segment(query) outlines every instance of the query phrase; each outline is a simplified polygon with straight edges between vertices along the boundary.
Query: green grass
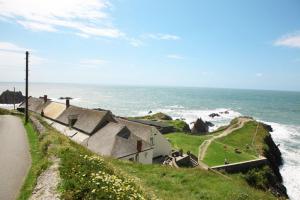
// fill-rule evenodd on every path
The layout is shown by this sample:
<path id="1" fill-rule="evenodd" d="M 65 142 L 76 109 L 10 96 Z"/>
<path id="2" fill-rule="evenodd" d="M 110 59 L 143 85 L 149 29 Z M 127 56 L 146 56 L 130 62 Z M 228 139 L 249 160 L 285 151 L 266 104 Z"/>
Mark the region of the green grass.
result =
<path id="1" fill-rule="evenodd" d="M 224 147 L 225 145 L 222 143 L 217 142 L 213 141 L 210 145 L 206 153 L 205 157 L 203 161 L 208 165 L 210 166 L 223 165 L 226 158 L 229 163 L 232 163 L 244 161 L 255 159 L 256 157 L 252 155 L 245 152 L 243 152 L 239 154 L 234 151 L 235 148 L 231 146 L 227 145 L 226 146 L 226 151 Z"/>
<path id="2" fill-rule="evenodd" d="M 39 140 L 37 132 L 34 129 L 31 123 L 26 123 L 25 128 L 27 132 L 27 136 L 29 144 L 31 157 L 31 167 L 28 173 L 24 183 L 21 189 L 20 193 L 18 197 L 19 200 L 24 200 L 29 198 L 36 184 L 38 176 L 39 176 L 42 171 L 46 169 L 49 163 L 48 164 L 47 156 L 43 153 Z"/>
<path id="3" fill-rule="evenodd" d="M 254 121 L 249 121 L 251 122 L 246 122 L 244 126 L 228 135 L 228 136 L 217 139 L 213 142 L 211 144 L 208 148 L 204 160 L 204 162 L 210 166 L 220 165 L 224 164 L 225 158 L 226 157 L 228 162 L 231 163 L 245 161 L 257 158 L 257 157 L 263 153 L 264 139 L 268 133 L 262 125 L 258 122 Z M 243 153 L 235 153 L 235 148 L 239 149 Z M 255 135 L 256 129 L 258 124 L 258 130 L 256 136 Z M 226 146 L 228 150 L 224 151 L 224 146 Z M 252 143 L 254 137 L 254 143 Z"/>
<path id="4" fill-rule="evenodd" d="M 0 108 L 0 115 L 6 115 L 10 114 L 10 111 L 6 109 Z"/>
<path id="5" fill-rule="evenodd" d="M 250 154 L 258 156 L 258 154 L 262 154 L 262 147 L 264 144 L 264 140 L 263 140 L 268 133 L 261 124 L 255 121 L 251 121 L 246 123 L 245 123 L 244 127 L 233 132 L 229 135 L 225 137 L 217 139 L 217 141 L 234 147 L 239 149 Z M 252 146 L 252 141 L 256 131 L 257 127 L 258 123 L 259 125 L 256 137 L 255 138 L 254 143 Z"/>
<path id="6" fill-rule="evenodd" d="M 118 160 L 111 160 L 112 163 L 128 173 L 130 175 L 138 178 L 137 182 L 147 191 L 154 191 L 158 198 L 166 200 L 172 200 L 187 199 L 192 200 L 207 199 L 216 200 L 214 199 L 241 200 L 252 200 L 262 199 L 266 200 L 277 199 L 268 192 L 264 192 L 251 187 L 247 184 L 241 176 L 236 176 L 231 179 L 225 178 L 215 173 L 198 169 L 183 169 L 185 168 L 178 169 L 157 165 L 145 165 Z"/>
<path id="7" fill-rule="evenodd" d="M 189 128 L 188 124 L 185 122 L 181 120 L 169 120 L 167 121 L 163 121 L 166 123 L 172 126 L 173 126 L 175 131 L 173 132 L 189 132 L 190 129 Z"/>
<path id="8" fill-rule="evenodd" d="M 178 149 L 183 149 L 184 153 L 185 152 L 189 151 L 196 156 L 198 156 L 199 147 L 202 143 L 205 140 L 210 136 L 199 136 L 186 134 L 181 132 L 176 132 L 178 133 L 171 133 L 163 135 L 171 142 L 173 148 Z"/>

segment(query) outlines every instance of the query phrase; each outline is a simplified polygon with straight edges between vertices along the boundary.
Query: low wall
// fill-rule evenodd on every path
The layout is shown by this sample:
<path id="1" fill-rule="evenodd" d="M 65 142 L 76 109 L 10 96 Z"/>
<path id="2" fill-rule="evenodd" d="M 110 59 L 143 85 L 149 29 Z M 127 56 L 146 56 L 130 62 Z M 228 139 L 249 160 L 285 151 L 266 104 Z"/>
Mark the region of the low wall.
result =
<path id="1" fill-rule="evenodd" d="M 217 166 L 212 167 L 209 169 L 216 170 L 222 170 L 231 173 L 247 171 L 248 170 L 256 167 L 260 167 L 268 164 L 268 162 L 267 158 L 259 158 L 259 159 L 242 162 L 230 164 Z"/>

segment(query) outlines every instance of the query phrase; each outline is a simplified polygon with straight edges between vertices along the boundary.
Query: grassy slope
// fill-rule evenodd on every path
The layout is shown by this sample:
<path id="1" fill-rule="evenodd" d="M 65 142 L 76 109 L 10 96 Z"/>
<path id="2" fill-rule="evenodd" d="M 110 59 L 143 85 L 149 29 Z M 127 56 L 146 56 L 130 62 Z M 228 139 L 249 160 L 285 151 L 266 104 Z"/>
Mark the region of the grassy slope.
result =
<path id="1" fill-rule="evenodd" d="M 107 158 L 103 159 L 98 156 L 93 156 L 94 154 L 79 145 L 75 144 L 66 137 L 58 133 L 44 123 L 48 130 L 46 134 L 37 140 L 36 133 L 32 142 L 33 146 L 40 147 L 37 151 L 41 153 L 44 152 L 47 156 L 54 155 L 61 158 L 61 163 L 60 170 L 62 181 L 60 186 L 60 190 L 64 199 L 109 199 L 109 193 L 101 187 L 115 187 L 116 184 L 110 185 L 100 180 L 104 178 L 99 179 L 100 183 L 101 188 L 93 180 L 99 171 L 109 175 L 111 181 L 117 180 L 123 184 L 122 188 L 129 185 L 134 190 L 129 193 L 141 194 L 150 199 L 154 192 L 159 199 L 231 199 L 275 199 L 270 193 L 260 191 L 250 187 L 246 183 L 241 177 L 237 176 L 230 180 L 216 174 L 210 172 L 197 169 L 178 169 L 170 168 L 158 165 L 143 165 L 135 163 Z M 28 133 L 34 133 L 31 126 Z M 133 177 L 133 180 L 127 177 Z"/>
<path id="2" fill-rule="evenodd" d="M 154 191 L 158 198 L 168 200 L 187 199 L 191 200 L 206 199 L 225 199 L 232 200 L 239 199 L 243 200 L 252 199 L 254 200 L 259 199 L 269 200 L 267 199 L 277 199 L 270 194 L 271 193 L 257 190 L 251 187 L 245 182 L 241 176 L 234 176 L 231 180 L 211 172 L 198 169 L 178 169 L 166 167 L 158 165 L 145 165 L 117 160 L 112 160 L 115 166 L 117 166 L 132 176 L 139 178 L 140 185 L 147 190 Z"/>
<path id="3" fill-rule="evenodd" d="M 184 133 L 178 132 L 177 133 L 173 133 L 165 134 L 164 136 L 168 139 L 169 139 L 171 143 L 173 148 L 178 149 L 183 149 L 184 151 L 185 152 L 190 151 L 196 156 L 198 156 L 199 147 L 203 141 L 207 139 L 210 136 L 203 136 L 189 135 Z"/>
<path id="4" fill-rule="evenodd" d="M 207 165 L 212 166 L 220 165 L 224 164 L 225 158 L 226 158 L 229 163 L 251 160 L 251 159 L 255 159 L 256 157 L 250 154 L 244 152 L 240 154 L 235 153 L 234 150 L 235 148 L 231 146 L 226 145 L 226 150 L 224 149 L 224 145 L 223 143 L 215 142 L 215 141 L 211 143 L 206 153 L 206 155 L 204 159 L 204 161 Z"/>
<path id="5" fill-rule="evenodd" d="M 258 155 L 262 153 L 262 148 L 264 144 L 263 138 L 269 133 L 264 129 L 262 125 L 259 125 L 257 134 L 254 141 L 254 145 L 252 145 L 252 141 L 259 123 L 254 121 L 250 121 L 245 124 L 243 128 L 237 130 L 225 137 L 218 139 L 209 146 L 207 153 L 203 161 L 210 166 L 219 165 L 224 164 L 225 154 L 227 159 L 230 163 L 244 161 L 257 158 Z M 235 153 L 234 148 L 238 148 L 242 152 L 241 154 Z M 224 146 L 226 146 L 226 150 L 225 152 Z"/>
<path id="6" fill-rule="evenodd" d="M 218 139 L 219 142 L 233 146 L 239 148 L 239 149 L 248 153 L 254 155 L 258 156 L 258 154 L 262 154 L 262 148 L 264 144 L 264 137 L 268 134 L 267 130 L 265 130 L 261 124 L 255 121 L 249 121 L 251 122 L 247 122 L 243 128 L 236 131 L 235 131 L 226 137 Z M 256 131 L 257 127 L 259 124 L 258 128 L 256 136 L 255 135 L 254 145 L 252 145 L 252 141 Z M 249 149 L 246 148 L 247 144 L 249 147 Z"/>

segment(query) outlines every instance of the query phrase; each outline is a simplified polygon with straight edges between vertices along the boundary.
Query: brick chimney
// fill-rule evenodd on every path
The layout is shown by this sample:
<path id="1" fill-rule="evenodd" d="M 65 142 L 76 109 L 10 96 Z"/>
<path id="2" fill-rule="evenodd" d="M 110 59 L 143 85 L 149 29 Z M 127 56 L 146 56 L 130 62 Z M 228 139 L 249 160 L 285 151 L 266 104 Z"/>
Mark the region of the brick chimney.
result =
<path id="1" fill-rule="evenodd" d="M 47 95 L 44 95 L 44 99 L 43 97 L 44 101 L 45 104 L 47 101 Z"/>
<path id="2" fill-rule="evenodd" d="M 67 109 L 70 105 L 70 100 L 68 99 L 66 99 L 66 107 Z"/>
<path id="3" fill-rule="evenodd" d="M 142 151 L 142 140 L 138 140 L 137 143 L 137 151 L 140 152 Z"/>

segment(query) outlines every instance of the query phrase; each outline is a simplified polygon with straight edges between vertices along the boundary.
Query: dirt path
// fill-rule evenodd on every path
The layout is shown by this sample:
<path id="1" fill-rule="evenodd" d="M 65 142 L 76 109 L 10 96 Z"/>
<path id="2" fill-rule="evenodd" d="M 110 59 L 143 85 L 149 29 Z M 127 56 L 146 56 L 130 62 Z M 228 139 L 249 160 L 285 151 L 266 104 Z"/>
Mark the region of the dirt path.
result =
<path id="1" fill-rule="evenodd" d="M 22 185 L 31 164 L 31 160 L 29 150 L 26 131 L 21 120 L 17 116 L 4 115 L 0 115 L 0 200 L 11 200 L 16 198 Z"/>
<path id="2" fill-rule="evenodd" d="M 50 159 L 52 160 L 53 164 L 41 174 L 38 178 L 37 183 L 33 192 L 32 195 L 29 200 L 60 200 L 60 196 L 57 190 L 58 185 L 60 181 L 59 170 L 59 159 L 55 158 Z"/>
<path id="3" fill-rule="evenodd" d="M 244 118 L 240 117 L 242 118 L 238 118 L 238 122 L 235 124 L 231 126 L 230 126 L 221 133 L 222 134 L 212 136 L 212 137 L 206 140 L 199 146 L 198 160 L 200 167 L 202 165 L 200 164 L 201 162 L 203 166 L 201 167 L 205 169 L 206 167 L 206 165 L 202 162 L 206 154 L 206 152 L 210 144 L 215 140 L 219 138 L 225 137 L 226 136 L 230 134 L 236 130 L 237 130 L 243 127 L 246 122 L 250 121 L 252 120 L 248 118 Z M 237 127 L 236 125 L 237 123 Z"/>

